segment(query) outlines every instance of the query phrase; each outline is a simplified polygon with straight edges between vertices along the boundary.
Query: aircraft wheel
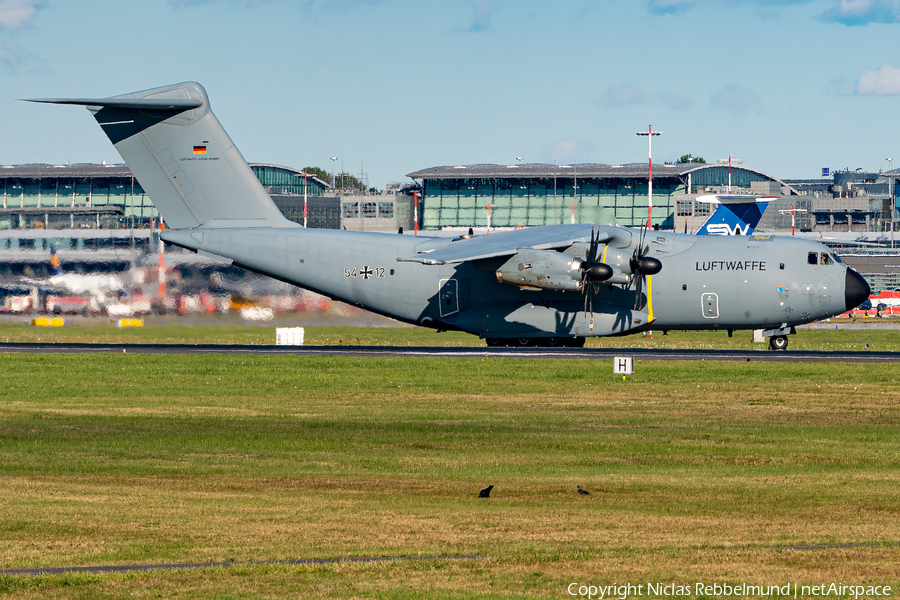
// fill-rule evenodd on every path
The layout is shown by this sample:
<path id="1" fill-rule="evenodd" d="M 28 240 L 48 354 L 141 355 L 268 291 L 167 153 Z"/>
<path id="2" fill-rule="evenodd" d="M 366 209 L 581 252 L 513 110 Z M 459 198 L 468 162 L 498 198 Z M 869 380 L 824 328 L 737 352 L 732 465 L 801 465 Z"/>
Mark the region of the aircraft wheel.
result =
<path id="1" fill-rule="evenodd" d="M 494 347 L 498 347 L 504 345 L 504 340 L 499 338 L 486 338 L 486 342 L 488 346 Z"/>
<path id="2" fill-rule="evenodd" d="M 787 336 L 780 335 L 778 336 L 772 336 L 769 341 L 770 349 L 779 351 L 786 350 L 788 346 L 788 340 Z"/>
<path id="3" fill-rule="evenodd" d="M 532 338 L 515 338 L 515 345 L 519 347 L 529 347 L 535 345 L 535 340 Z"/>
<path id="4" fill-rule="evenodd" d="M 556 337 L 548 337 L 541 340 L 543 342 L 541 345 L 549 347 L 559 347 L 564 345 L 564 340 Z"/>

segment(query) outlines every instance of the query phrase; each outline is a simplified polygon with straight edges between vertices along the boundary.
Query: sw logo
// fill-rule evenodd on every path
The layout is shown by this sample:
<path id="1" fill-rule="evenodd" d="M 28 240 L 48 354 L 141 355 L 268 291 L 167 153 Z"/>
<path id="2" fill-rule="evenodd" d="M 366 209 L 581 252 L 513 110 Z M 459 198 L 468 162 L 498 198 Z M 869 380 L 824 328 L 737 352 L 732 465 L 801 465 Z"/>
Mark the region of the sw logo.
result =
<path id="1" fill-rule="evenodd" d="M 732 229 L 727 223 L 723 223 L 719 224 L 715 224 L 707 225 L 706 232 L 709 235 L 715 235 L 738 236 L 748 235 L 753 228 L 748 225 L 742 230 L 740 224 L 736 224 Z"/>

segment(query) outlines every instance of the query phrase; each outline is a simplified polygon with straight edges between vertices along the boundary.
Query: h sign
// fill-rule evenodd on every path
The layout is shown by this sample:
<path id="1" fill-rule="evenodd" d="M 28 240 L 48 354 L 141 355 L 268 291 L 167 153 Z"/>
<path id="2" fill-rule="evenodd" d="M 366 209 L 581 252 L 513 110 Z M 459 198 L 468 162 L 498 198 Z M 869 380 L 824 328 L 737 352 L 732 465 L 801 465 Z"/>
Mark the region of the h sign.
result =
<path id="1" fill-rule="evenodd" d="M 619 375 L 633 375 L 633 357 L 614 357 L 614 374 Z"/>

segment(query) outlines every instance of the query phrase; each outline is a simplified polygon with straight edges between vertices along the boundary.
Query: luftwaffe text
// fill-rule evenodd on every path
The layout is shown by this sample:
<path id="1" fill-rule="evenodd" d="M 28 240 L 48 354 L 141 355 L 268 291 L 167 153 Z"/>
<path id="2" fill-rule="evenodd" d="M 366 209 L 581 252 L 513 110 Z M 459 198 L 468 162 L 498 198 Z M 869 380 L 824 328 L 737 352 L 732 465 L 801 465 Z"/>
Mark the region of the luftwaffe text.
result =
<path id="1" fill-rule="evenodd" d="M 694 268 L 698 271 L 728 271 L 749 270 L 766 271 L 766 261 L 697 261 Z"/>

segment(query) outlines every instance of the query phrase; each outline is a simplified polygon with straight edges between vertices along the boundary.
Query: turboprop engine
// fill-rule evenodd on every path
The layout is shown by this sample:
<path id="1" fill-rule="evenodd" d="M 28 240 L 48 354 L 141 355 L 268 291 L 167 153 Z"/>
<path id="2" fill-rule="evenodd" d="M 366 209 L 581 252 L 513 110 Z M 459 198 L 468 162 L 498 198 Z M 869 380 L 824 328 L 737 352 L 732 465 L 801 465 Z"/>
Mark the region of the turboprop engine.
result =
<path id="1" fill-rule="evenodd" d="M 590 263 L 580 258 L 552 251 L 526 249 L 520 250 L 495 271 L 498 281 L 516 285 L 524 289 L 568 291 L 581 291 L 586 281 L 604 281 L 613 276 L 613 269 L 602 263 Z"/>

